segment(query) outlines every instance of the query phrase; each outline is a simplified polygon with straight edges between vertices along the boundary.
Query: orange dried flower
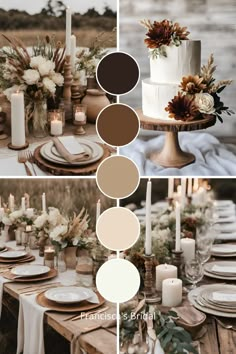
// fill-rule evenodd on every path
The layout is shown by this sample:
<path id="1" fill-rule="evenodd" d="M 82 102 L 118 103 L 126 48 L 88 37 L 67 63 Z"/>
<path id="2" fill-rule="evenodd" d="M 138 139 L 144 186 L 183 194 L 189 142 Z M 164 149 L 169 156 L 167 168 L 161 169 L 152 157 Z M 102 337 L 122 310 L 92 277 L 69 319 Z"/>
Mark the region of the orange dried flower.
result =
<path id="1" fill-rule="evenodd" d="M 145 42 L 148 48 L 159 48 L 163 45 L 169 45 L 171 41 L 173 33 L 173 27 L 170 21 L 166 20 L 164 20 L 160 22 L 154 21 L 154 22 L 152 26 L 146 35 L 150 38 L 145 38 Z"/>
<path id="2" fill-rule="evenodd" d="M 178 24 L 180 23 L 176 23 L 173 25 L 174 29 L 175 36 L 179 38 L 180 40 L 184 40 L 189 39 L 187 38 L 190 33 L 191 32 L 187 31 L 187 27 L 182 27 Z"/>
<path id="3" fill-rule="evenodd" d="M 182 82 L 180 83 L 180 87 L 182 91 L 187 93 L 190 94 L 194 94 L 202 92 L 206 87 L 206 84 L 203 83 L 203 78 L 198 76 L 199 75 L 191 76 L 192 75 L 185 77 L 182 78 Z"/>

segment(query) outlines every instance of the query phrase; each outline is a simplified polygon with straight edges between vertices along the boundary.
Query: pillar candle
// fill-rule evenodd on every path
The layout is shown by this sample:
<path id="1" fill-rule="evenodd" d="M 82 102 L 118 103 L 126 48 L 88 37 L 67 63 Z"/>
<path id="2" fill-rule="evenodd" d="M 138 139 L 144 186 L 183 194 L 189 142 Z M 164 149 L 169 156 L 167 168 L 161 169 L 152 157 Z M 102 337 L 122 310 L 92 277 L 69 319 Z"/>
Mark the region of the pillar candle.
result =
<path id="1" fill-rule="evenodd" d="M 54 264 L 55 248 L 52 246 L 45 246 L 44 253 L 44 265 L 47 266 L 52 269 L 53 267 L 54 269 Z"/>
<path id="2" fill-rule="evenodd" d="M 150 255 L 152 254 L 152 250 L 151 231 L 151 199 L 152 183 L 149 178 L 149 181 L 147 182 L 146 197 L 146 229 L 145 248 L 145 253 L 146 255 Z"/>
<path id="3" fill-rule="evenodd" d="M 15 206 L 15 199 L 13 195 L 11 194 L 10 193 L 8 200 L 8 206 L 11 211 L 13 211 Z"/>
<path id="4" fill-rule="evenodd" d="M 183 210 L 185 206 L 186 194 L 186 183 L 187 185 L 186 181 L 187 182 L 186 178 L 182 178 L 181 181 L 181 207 Z"/>
<path id="5" fill-rule="evenodd" d="M 99 199 L 96 206 L 96 224 L 97 222 L 101 212 L 101 204 L 100 199 Z"/>
<path id="6" fill-rule="evenodd" d="M 177 201 L 175 206 L 176 220 L 176 234 L 175 247 L 175 251 L 180 251 L 180 245 L 181 237 L 181 210 L 180 205 Z"/>
<path id="7" fill-rule="evenodd" d="M 156 267 L 156 289 L 158 290 L 162 290 L 162 284 L 163 280 L 170 278 L 177 278 L 177 267 L 173 265 L 165 264 L 161 264 Z"/>
<path id="8" fill-rule="evenodd" d="M 5 212 L 4 208 L 1 207 L 0 210 L 0 218 L 2 218 L 4 216 Z"/>
<path id="9" fill-rule="evenodd" d="M 190 261 L 195 258 L 195 240 L 188 238 L 182 238 L 181 241 L 181 248 L 183 252 L 184 260 L 186 261 Z"/>
<path id="10" fill-rule="evenodd" d="M 66 55 L 71 55 L 71 9 L 68 7 L 66 10 Z"/>
<path id="11" fill-rule="evenodd" d="M 196 192 L 197 191 L 199 187 L 199 183 L 198 178 L 194 178 L 193 187 L 193 191 Z"/>
<path id="12" fill-rule="evenodd" d="M 63 124 L 61 120 L 60 120 L 55 119 L 51 121 L 50 126 L 50 131 L 51 135 L 55 136 L 59 136 L 62 135 L 63 131 Z"/>
<path id="13" fill-rule="evenodd" d="M 11 96 L 11 142 L 13 146 L 19 147 L 24 146 L 26 142 L 25 137 L 25 115 L 24 100 L 24 96 L 23 92 L 16 92 L 18 93 L 13 93 Z"/>
<path id="14" fill-rule="evenodd" d="M 42 195 L 42 211 L 45 212 L 46 212 L 46 196 L 44 192 Z"/>
<path id="15" fill-rule="evenodd" d="M 168 198 L 173 198 L 174 188 L 174 178 L 169 178 L 168 181 Z"/>
<path id="16" fill-rule="evenodd" d="M 22 197 L 21 200 L 21 207 L 22 211 L 25 211 L 26 209 L 25 197 Z"/>
<path id="17" fill-rule="evenodd" d="M 84 122 L 86 119 L 86 114 L 83 112 L 75 112 L 75 121 L 80 122 Z"/>
<path id="18" fill-rule="evenodd" d="M 191 197 L 192 195 L 192 178 L 188 178 L 188 187 L 187 191 L 188 197 Z"/>
<path id="19" fill-rule="evenodd" d="M 165 306 L 170 307 L 179 306 L 182 302 L 182 280 L 173 278 L 169 278 L 171 279 L 167 279 L 163 280 L 162 287 L 162 305 Z"/>
<path id="20" fill-rule="evenodd" d="M 71 35 L 71 65 L 72 73 L 73 75 L 75 71 L 75 67 L 76 51 L 76 37 L 75 35 Z"/>

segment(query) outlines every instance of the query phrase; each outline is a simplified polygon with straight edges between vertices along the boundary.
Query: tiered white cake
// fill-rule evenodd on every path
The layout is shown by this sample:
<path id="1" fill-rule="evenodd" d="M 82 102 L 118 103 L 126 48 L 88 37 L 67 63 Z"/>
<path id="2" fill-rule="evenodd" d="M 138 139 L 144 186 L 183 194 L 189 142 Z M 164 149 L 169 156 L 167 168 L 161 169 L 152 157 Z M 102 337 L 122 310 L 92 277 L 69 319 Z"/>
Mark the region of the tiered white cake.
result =
<path id="1" fill-rule="evenodd" d="M 165 119 L 169 120 L 168 114 L 165 110 L 168 104 L 178 92 L 180 83 L 184 76 L 197 75 L 200 73 L 201 59 L 201 41 L 184 40 L 178 47 L 174 45 L 169 46 L 165 46 L 167 57 L 159 56 L 156 59 L 150 58 L 150 72 L 151 74 L 150 79 L 144 79 L 142 82 L 142 106 L 143 114 L 152 118 Z"/>

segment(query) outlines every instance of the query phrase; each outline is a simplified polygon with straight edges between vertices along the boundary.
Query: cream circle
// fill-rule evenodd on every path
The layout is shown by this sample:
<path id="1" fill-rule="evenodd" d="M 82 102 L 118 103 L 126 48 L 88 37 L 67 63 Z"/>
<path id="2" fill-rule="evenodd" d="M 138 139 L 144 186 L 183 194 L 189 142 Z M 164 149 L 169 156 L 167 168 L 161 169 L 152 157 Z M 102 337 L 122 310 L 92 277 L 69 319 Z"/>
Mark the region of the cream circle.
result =
<path id="1" fill-rule="evenodd" d="M 99 292 L 106 300 L 115 303 L 120 303 L 125 302 L 129 300 L 135 296 L 139 289 L 140 285 L 140 276 L 138 271 L 136 267 L 130 262 L 126 260 L 122 259 L 111 259 L 103 264 L 99 269 L 96 276 L 96 285 Z"/>
<path id="2" fill-rule="evenodd" d="M 119 207 L 112 207 L 103 212 L 100 216 L 97 222 L 96 229 L 96 233 L 99 240 L 105 247 L 111 250 L 116 251 L 121 251 L 126 250 L 131 247 L 137 240 L 140 234 L 140 224 L 138 219 L 136 215 L 127 208 Z"/>

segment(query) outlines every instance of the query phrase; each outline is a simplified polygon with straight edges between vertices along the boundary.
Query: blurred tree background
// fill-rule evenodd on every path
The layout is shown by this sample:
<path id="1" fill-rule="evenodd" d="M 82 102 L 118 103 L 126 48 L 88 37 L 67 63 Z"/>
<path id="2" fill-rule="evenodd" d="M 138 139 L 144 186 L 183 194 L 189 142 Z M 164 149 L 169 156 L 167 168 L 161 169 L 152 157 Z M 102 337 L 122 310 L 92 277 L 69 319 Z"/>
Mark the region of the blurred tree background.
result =
<path id="1" fill-rule="evenodd" d="M 25 11 L 21 11 L 16 9 L 12 9 L 8 11 L 0 8 L 0 29 L 4 34 L 16 36 L 23 40 L 26 45 L 29 46 L 34 45 L 39 35 L 41 39 L 48 34 L 56 33 L 56 39 L 64 42 L 65 38 L 66 14 L 65 16 L 66 6 L 62 0 L 48 0 L 46 6 L 38 13 L 32 15 Z M 105 47 L 112 47 L 116 46 L 116 34 L 114 30 L 116 27 L 116 12 L 106 5 L 104 8 L 103 13 L 100 13 L 93 7 L 89 9 L 83 14 L 77 12 L 72 15 L 72 31 L 77 37 L 80 46 L 89 46 L 88 40 L 94 40 L 98 33 L 105 32 L 104 41 L 101 45 Z M 6 45 L 6 41 L 1 38 L 0 42 L 0 46 Z"/>
<path id="2" fill-rule="evenodd" d="M 46 193 L 47 208 L 48 207 L 52 206 L 57 208 L 66 215 L 73 215 L 73 212 L 79 213 L 84 206 L 90 216 L 90 227 L 95 230 L 96 212 L 96 204 L 99 198 L 101 201 L 101 212 L 110 207 L 115 205 L 114 200 L 107 198 L 101 193 L 96 184 L 96 180 L 91 178 L 75 179 L 62 179 L 58 178 L 38 179 L 0 179 L 0 195 L 3 202 L 7 203 L 9 194 L 14 194 L 16 206 L 20 206 L 22 196 L 27 192 L 30 196 L 30 206 L 40 210 L 42 209 L 42 193 Z"/>

